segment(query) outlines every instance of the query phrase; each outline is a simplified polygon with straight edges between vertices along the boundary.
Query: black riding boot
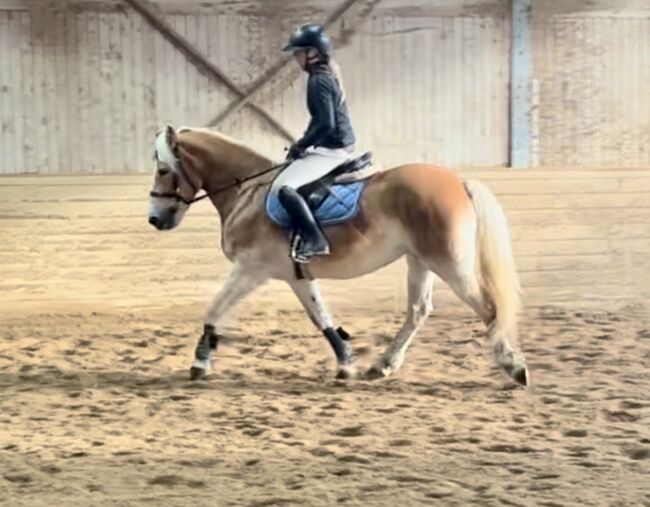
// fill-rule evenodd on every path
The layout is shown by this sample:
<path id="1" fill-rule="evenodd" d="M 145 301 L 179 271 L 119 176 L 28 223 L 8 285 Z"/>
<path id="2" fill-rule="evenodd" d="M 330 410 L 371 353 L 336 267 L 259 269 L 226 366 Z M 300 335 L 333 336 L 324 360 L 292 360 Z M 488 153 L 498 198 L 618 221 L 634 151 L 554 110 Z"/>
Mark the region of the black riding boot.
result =
<path id="1" fill-rule="evenodd" d="M 318 255 L 326 255 L 330 253 L 329 242 L 318 225 L 307 203 L 300 193 L 288 186 L 283 186 L 279 191 L 278 196 L 281 203 L 298 227 L 302 237 L 303 241 L 302 249 L 300 255 L 306 258 Z"/>

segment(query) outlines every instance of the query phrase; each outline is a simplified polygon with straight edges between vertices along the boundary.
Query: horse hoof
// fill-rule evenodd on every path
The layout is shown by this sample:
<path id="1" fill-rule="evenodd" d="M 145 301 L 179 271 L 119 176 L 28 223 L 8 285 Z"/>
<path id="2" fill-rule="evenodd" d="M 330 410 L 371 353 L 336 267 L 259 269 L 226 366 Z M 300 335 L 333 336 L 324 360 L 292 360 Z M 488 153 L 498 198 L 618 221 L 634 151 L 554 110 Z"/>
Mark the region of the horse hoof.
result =
<path id="1" fill-rule="evenodd" d="M 207 369 L 197 367 L 193 365 L 190 369 L 190 380 L 194 381 L 196 380 L 200 380 L 206 377 L 207 373 Z"/>
<path id="2" fill-rule="evenodd" d="M 390 375 L 390 370 L 387 368 L 383 368 L 375 365 L 368 369 L 365 376 L 367 380 L 375 380 L 386 377 Z"/>
<path id="3" fill-rule="evenodd" d="M 523 386 L 527 386 L 528 384 L 528 372 L 526 367 L 524 367 L 517 369 L 512 375 L 513 379 Z"/>
<path id="4" fill-rule="evenodd" d="M 346 380 L 350 379 L 354 377 L 354 372 L 353 368 L 349 365 L 340 365 L 335 378 L 339 380 Z"/>

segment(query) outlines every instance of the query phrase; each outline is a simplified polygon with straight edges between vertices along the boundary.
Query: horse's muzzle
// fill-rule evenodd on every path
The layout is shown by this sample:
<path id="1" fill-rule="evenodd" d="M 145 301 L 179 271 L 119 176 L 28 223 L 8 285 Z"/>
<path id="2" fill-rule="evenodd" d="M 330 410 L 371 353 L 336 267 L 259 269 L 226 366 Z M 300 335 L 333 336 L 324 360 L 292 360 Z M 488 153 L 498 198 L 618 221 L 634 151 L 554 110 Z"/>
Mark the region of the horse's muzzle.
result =
<path id="1" fill-rule="evenodd" d="M 159 230 L 168 230 L 174 228 L 176 224 L 175 217 L 175 213 L 166 213 L 161 215 L 150 215 L 148 218 L 148 223 L 154 227 Z"/>

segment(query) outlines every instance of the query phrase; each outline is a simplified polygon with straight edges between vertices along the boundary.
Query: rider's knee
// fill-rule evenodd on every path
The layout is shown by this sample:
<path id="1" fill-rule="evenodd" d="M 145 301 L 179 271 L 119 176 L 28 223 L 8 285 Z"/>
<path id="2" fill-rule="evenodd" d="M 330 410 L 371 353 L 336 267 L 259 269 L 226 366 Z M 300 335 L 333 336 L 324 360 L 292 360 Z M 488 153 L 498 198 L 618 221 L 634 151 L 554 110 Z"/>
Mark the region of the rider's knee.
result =
<path id="1" fill-rule="evenodd" d="M 285 197 L 294 196 L 297 191 L 292 187 L 288 185 L 283 185 L 279 188 L 278 192 L 278 196 L 281 200 Z"/>

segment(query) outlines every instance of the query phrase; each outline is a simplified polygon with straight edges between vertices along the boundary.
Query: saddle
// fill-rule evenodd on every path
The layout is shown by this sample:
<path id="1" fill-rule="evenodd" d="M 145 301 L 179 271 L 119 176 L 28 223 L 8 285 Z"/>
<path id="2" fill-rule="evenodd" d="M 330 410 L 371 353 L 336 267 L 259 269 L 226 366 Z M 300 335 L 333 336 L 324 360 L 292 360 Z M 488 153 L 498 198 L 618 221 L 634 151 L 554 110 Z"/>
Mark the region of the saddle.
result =
<path id="1" fill-rule="evenodd" d="M 343 223 L 351 219 L 356 215 L 361 195 L 366 183 L 366 179 L 371 175 L 363 172 L 372 164 L 372 152 L 366 152 L 360 156 L 346 161 L 321 178 L 297 189 L 306 201 L 319 224 L 323 227 Z M 276 224 L 288 230 L 294 229 L 292 221 L 276 195 L 269 193 L 266 200 L 266 209 L 268 217 Z M 338 182 L 344 178 L 345 182 Z"/>
<path id="2" fill-rule="evenodd" d="M 313 182 L 299 188 L 298 191 L 305 199 L 312 210 L 318 209 L 330 194 L 332 186 L 339 176 L 360 171 L 372 164 L 372 152 L 368 151 L 361 155 L 347 161 L 336 167 L 329 173 L 323 177 Z"/>

